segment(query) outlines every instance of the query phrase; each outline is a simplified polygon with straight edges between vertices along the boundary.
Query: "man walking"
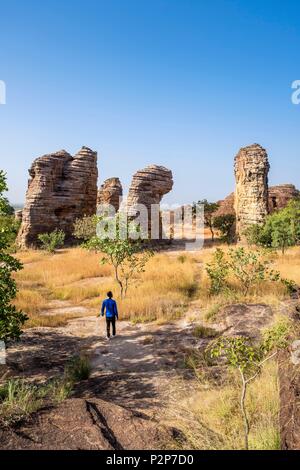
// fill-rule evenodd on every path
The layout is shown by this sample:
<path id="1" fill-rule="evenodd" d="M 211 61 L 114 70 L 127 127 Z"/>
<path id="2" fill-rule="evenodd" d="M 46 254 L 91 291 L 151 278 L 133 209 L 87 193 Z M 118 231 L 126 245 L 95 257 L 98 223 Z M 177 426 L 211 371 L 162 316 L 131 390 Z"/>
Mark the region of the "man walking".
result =
<path id="1" fill-rule="evenodd" d="M 107 339 L 110 339 L 110 325 L 112 325 L 112 335 L 115 336 L 116 334 L 116 319 L 118 319 L 118 315 L 117 304 L 115 300 L 113 300 L 113 294 L 110 290 L 107 294 L 107 299 L 104 300 L 102 304 L 101 312 L 101 316 L 104 316 L 104 312 L 106 315 L 107 337 Z"/>

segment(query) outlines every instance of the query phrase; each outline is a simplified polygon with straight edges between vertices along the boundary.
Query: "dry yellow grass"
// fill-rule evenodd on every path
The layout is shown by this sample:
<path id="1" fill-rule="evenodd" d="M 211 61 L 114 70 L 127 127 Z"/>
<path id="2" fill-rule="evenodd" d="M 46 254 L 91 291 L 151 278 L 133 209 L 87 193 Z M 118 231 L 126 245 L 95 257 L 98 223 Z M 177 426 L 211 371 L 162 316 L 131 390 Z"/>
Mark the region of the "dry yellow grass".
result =
<path id="1" fill-rule="evenodd" d="M 246 298 L 242 295 L 238 285 L 232 292 L 213 297 L 209 295 L 209 279 L 204 267 L 212 258 L 215 248 L 209 247 L 197 253 L 182 252 L 182 253 L 156 254 L 147 264 L 145 273 L 138 276 L 129 290 L 126 299 L 120 300 L 118 286 L 114 280 L 110 265 L 100 265 L 101 255 L 80 248 L 64 249 L 53 255 L 39 251 L 22 252 L 17 255 L 24 264 L 24 269 L 16 274 L 19 291 L 15 304 L 31 317 L 35 315 L 35 324 L 38 323 L 39 312 L 45 309 L 51 300 L 65 300 L 71 305 L 83 304 L 93 311 L 99 310 L 102 299 L 108 290 L 113 290 L 119 303 L 120 317 L 134 321 L 153 321 L 164 322 L 178 318 L 187 310 L 191 300 L 198 298 L 198 316 L 211 318 L 222 305 L 235 302 L 264 302 L 276 306 L 287 294 L 285 287 L 278 283 L 265 283 L 260 285 Z M 268 255 L 274 262 L 274 268 L 279 270 L 282 276 L 291 279 L 300 284 L 300 248 L 289 249 L 284 256 L 275 252 Z M 224 251 L 228 251 L 228 246 L 220 246 Z M 51 319 L 53 325 L 56 319 Z M 41 322 L 46 323 L 44 317 Z"/>
<path id="2" fill-rule="evenodd" d="M 46 254 L 36 251 L 25 252 L 18 254 L 19 259 L 23 262 L 25 269 L 19 272 L 16 277 L 17 281 L 22 282 L 26 281 L 39 284 L 47 288 L 52 288 L 66 285 L 86 278 L 110 276 L 112 271 L 109 265 L 100 265 L 99 260 L 99 255 L 80 248 L 73 248 L 60 251 L 54 255 Z"/>
<path id="3" fill-rule="evenodd" d="M 205 450 L 243 449 L 243 425 L 239 406 L 240 384 L 238 376 L 233 373 L 222 386 L 216 386 L 206 382 L 202 383 L 196 382 L 187 389 L 184 383 L 173 384 L 170 389 L 170 404 L 167 409 L 166 422 L 181 430 L 187 442 L 183 443 L 177 442 L 175 446 L 186 448 L 187 446 L 192 449 Z M 275 361 L 266 364 L 261 375 L 250 385 L 246 403 L 249 420 L 251 426 L 249 440 L 250 449 L 272 450 L 279 449 L 279 423 L 278 419 L 279 409 L 279 394 L 277 380 L 277 365 Z"/>
<path id="4" fill-rule="evenodd" d="M 29 315 L 30 321 L 27 325 L 37 325 L 39 321 L 39 313 L 47 308 L 50 301 L 57 300 L 66 301 L 70 305 L 83 305 L 95 312 L 100 308 L 102 299 L 106 296 L 107 290 L 113 290 L 118 301 L 121 319 L 129 319 L 133 321 L 171 320 L 180 317 L 187 307 L 189 302 L 196 294 L 198 285 L 199 267 L 192 256 L 186 254 L 183 258 L 177 256 L 173 257 L 163 254 L 156 254 L 147 264 L 145 273 L 138 275 L 129 289 L 126 299 L 119 299 L 119 288 L 112 275 L 112 270 L 110 266 L 100 264 L 101 255 L 78 248 L 67 249 L 52 255 L 46 254 L 35 251 L 20 253 L 19 257 L 24 264 L 24 269 L 16 274 L 16 278 L 19 290 L 15 303 L 17 307 L 21 309 Z M 59 326 L 69 317 L 57 315 L 50 320 L 43 315 L 40 319 L 40 325 L 55 325 L 55 318 Z"/>

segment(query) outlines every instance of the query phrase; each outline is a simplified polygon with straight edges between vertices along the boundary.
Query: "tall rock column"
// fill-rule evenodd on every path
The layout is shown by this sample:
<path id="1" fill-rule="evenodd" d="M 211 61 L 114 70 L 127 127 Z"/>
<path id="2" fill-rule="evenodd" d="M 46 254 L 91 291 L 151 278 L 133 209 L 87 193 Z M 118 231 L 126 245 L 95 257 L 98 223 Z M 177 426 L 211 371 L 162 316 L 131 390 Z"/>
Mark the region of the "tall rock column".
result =
<path id="1" fill-rule="evenodd" d="M 241 149 L 235 159 L 235 164 L 234 168 L 236 181 L 235 198 L 236 226 L 236 235 L 238 240 L 244 240 L 244 231 L 250 225 L 263 223 L 268 213 L 268 172 L 270 167 L 266 150 L 257 144 L 255 144 Z"/>
<path id="2" fill-rule="evenodd" d="M 37 158 L 33 163 L 29 171 L 30 178 L 24 208 L 22 212 L 22 222 L 17 241 L 21 248 L 33 247 L 37 245 L 38 234 L 60 229 L 66 233 L 66 241 L 72 239 L 73 223 L 78 218 L 96 213 L 97 189 L 97 153 L 83 146 L 80 151 L 73 157 L 64 150 Z"/>
<path id="3" fill-rule="evenodd" d="M 159 211 L 159 205 L 164 195 L 171 191 L 173 184 L 172 171 L 162 166 L 154 165 L 150 165 L 143 169 L 136 172 L 133 176 L 127 200 L 127 211 L 129 216 L 135 216 L 140 204 L 144 206 L 148 221 L 148 231 L 150 236 L 151 230 L 151 217 L 153 214 L 153 205 L 156 210 L 158 218 L 158 223 L 155 230 L 151 234 L 157 239 L 161 238 L 161 221 Z"/>

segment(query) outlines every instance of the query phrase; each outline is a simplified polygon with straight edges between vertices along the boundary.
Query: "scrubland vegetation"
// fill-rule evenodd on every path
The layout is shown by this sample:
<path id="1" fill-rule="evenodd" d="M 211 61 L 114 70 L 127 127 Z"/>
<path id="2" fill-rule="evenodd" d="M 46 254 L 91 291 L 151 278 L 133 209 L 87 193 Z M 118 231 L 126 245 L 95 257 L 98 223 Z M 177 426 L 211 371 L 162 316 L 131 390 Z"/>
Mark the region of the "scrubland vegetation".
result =
<path id="1" fill-rule="evenodd" d="M 36 385 L 28 382 L 24 379 L 14 378 L 8 380 L 4 385 L 0 386 L 0 424 L 7 425 L 18 422 L 27 416 L 41 408 L 46 404 L 54 405 L 58 404 L 70 396 L 74 387 L 77 382 L 88 379 L 91 370 L 88 357 L 83 356 L 74 356 L 66 364 L 63 376 L 52 379 L 45 383 Z"/>
<path id="2" fill-rule="evenodd" d="M 167 412 L 166 422 L 180 429 L 190 449 L 201 450 L 244 449 L 243 434 L 243 422 L 239 407 L 239 379 L 237 371 L 232 371 L 220 381 L 206 375 L 198 378 L 193 385 L 182 382 L 174 384 L 170 394 L 170 403 Z M 246 404 L 249 420 L 251 424 L 251 431 L 249 437 L 249 449 L 274 450 L 279 449 L 279 400 L 277 364 L 275 360 L 267 364 L 258 378 L 250 384 Z M 183 448 L 187 446 L 185 440 L 177 440 L 175 448 Z"/>
<path id="3" fill-rule="evenodd" d="M 192 324 L 193 337 L 211 344 L 218 340 L 219 335 L 213 324 L 217 322 L 224 306 L 241 303 L 259 303 L 271 305 L 275 311 L 300 283 L 300 249 L 297 242 L 298 232 L 290 232 L 291 216 L 298 207 L 290 206 L 282 219 L 278 215 L 268 219 L 263 232 L 256 228 L 249 232 L 250 247 L 242 248 L 220 243 L 198 252 L 166 252 L 156 253 L 144 252 L 144 259 L 139 259 L 139 251 L 126 244 L 111 243 L 87 247 L 59 248 L 63 241 L 63 235 L 58 233 L 53 237 L 42 236 L 44 250 L 30 250 L 7 257 L 11 267 L 8 279 L 10 290 L 5 306 L 16 321 L 11 338 L 17 338 L 22 328 L 41 326 L 54 327 L 66 325 L 69 320 L 76 317 L 97 315 L 108 290 L 113 290 L 119 307 L 120 319 L 135 323 L 156 322 L 157 326 L 183 318 Z M 188 350 L 183 359 L 183 367 L 193 371 L 193 378 L 187 381 L 182 378 L 174 381 L 170 387 L 170 398 L 165 420 L 181 430 L 184 439 L 169 444 L 178 448 L 209 449 L 240 449 L 245 447 L 245 422 L 251 425 L 246 434 L 246 447 L 252 449 L 279 449 L 279 399 L 277 361 L 272 354 L 262 369 L 259 365 L 264 356 L 258 358 L 256 349 L 242 341 L 230 345 L 242 349 L 224 351 L 214 355 L 227 358 L 230 368 L 224 367 L 224 362 L 218 365 L 202 350 Z M 4 422 L 18 420 L 40 408 L 46 402 L 57 403 L 69 396 L 75 383 L 88 378 L 91 371 L 87 358 L 74 358 L 66 365 L 64 376 L 39 386 L 28 383 L 21 379 L 10 379 L 0 389 L 0 419 Z M 247 365 L 256 367 L 257 371 L 248 383 L 241 412 L 241 379 L 245 386 L 244 353 Z M 226 231 L 227 221 L 223 221 L 223 240 L 229 241 Z M 289 233 L 289 243 L 283 245 L 282 233 Z M 210 230 L 213 239 L 218 225 L 211 223 Z M 153 337 L 147 336 L 143 344 L 150 344 Z M 125 269 L 129 269 L 130 277 L 126 277 Z"/>

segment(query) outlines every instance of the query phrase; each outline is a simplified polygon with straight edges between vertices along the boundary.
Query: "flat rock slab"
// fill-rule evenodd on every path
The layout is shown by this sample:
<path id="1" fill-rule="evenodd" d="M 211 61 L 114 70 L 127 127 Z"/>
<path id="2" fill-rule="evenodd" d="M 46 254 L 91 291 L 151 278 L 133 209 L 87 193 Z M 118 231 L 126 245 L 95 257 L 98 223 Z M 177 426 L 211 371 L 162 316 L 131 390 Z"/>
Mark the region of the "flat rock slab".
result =
<path id="1" fill-rule="evenodd" d="M 262 329 L 269 326 L 274 319 L 274 315 L 270 306 L 263 304 L 234 304 L 224 307 L 219 313 L 217 318 L 221 320 L 220 324 L 225 336 L 246 336 L 252 338 L 259 338 Z"/>
<path id="2" fill-rule="evenodd" d="M 14 428 L 0 429 L 0 449 L 21 450 L 107 450 L 160 449 L 172 436 L 172 430 L 168 430 L 159 426 L 157 422 L 149 419 L 146 415 L 134 412 L 100 399 L 75 399 L 67 399 L 58 407 L 43 410 L 32 415 L 30 419 Z"/>

